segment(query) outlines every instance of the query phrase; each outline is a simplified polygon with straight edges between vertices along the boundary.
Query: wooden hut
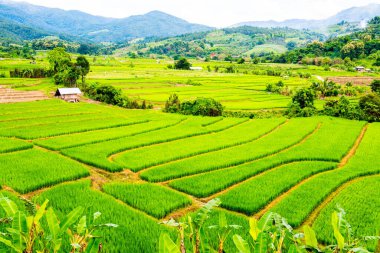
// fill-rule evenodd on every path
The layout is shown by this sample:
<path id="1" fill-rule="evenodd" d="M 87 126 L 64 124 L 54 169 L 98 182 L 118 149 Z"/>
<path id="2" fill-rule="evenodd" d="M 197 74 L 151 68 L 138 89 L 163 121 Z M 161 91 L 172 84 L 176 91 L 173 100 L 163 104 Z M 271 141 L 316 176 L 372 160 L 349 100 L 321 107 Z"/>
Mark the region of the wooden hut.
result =
<path id="1" fill-rule="evenodd" d="M 55 97 L 58 97 L 68 102 L 73 102 L 73 103 L 81 101 L 80 100 L 80 96 L 82 93 L 79 88 L 60 88 L 56 90 Z"/>

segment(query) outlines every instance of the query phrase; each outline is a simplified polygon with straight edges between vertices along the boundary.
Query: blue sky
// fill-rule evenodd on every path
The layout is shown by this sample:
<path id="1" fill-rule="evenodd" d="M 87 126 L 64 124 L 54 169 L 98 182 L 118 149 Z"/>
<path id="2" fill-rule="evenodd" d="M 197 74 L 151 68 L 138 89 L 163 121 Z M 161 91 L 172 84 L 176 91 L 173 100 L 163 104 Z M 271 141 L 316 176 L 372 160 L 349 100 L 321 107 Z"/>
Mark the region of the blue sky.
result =
<path id="1" fill-rule="evenodd" d="M 111 17 L 126 17 L 132 15 L 142 14 L 154 10 L 160 10 L 187 20 L 191 22 L 204 24 L 217 27 L 225 27 L 240 22 L 247 21 L 270 20 L 276 20 L 280 21 L 286 19 L 298 18 L 317 19 L 322 19 L 333 15 L 342 10 L 355 6 L 362 6 L 371 3 L 380 3 L 380 0 L 22 0 L 31 3 L 51 7 L 56 7 L 68 10 L 81 10 L 92 14 Z"/>

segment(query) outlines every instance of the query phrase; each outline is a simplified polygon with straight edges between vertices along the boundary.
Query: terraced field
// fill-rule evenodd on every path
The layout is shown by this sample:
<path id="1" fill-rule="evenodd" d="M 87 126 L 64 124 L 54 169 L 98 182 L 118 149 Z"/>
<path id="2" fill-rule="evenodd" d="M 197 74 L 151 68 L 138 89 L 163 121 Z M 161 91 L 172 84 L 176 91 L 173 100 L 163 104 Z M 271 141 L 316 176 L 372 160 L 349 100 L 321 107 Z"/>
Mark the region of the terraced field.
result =
<path id="1" fill-rule="evenodd" d="M 98 211 L 103 213 L 102 219 L 121 225 L 118 229 L 103 232 L 105 252 L 157 252 L 158 237 L 162 231 L 175 232 L 170 228 L 158 223 L 162 220 L 180 216 L 196 210 L 209 200 L 218 197 L 223 201 L 208 223 L 217 222 L 217 213 L 224 212 L 229 223 L 248 227 L 248 216 L 262 217 L 269 211 L 275 211 L 286 217 L 293 226 L 298 227 L 304 224 L 313 225 L 322 241 L 331 242 L 333 232 L 324 230 L 332 210 L 339 204 L 346 210 L 354 230 L 358 235 L 379 234 L 380 228 L 379 188 L 380 184 L 380 161 L 378 153 L 380 149 L 380 124 L 321 117 L 293 119 L 248 119 L 193 117 L 150 111 L 125 110 L 96 104 L 68 104 L 55 99 L 37 102 L 10 104 L 0 104 L 0 184 L 3 193 L 13 198 L 19 195 L 42 202 L 47 198 L 60 215 L 69 211 L 78 205 L 85 207 L 88 214 Z M 227 251 L 231 253 L 231 241 L 226 241 Z M 368 246 L 374 250 L 378 245 L 374 243 Z"/>

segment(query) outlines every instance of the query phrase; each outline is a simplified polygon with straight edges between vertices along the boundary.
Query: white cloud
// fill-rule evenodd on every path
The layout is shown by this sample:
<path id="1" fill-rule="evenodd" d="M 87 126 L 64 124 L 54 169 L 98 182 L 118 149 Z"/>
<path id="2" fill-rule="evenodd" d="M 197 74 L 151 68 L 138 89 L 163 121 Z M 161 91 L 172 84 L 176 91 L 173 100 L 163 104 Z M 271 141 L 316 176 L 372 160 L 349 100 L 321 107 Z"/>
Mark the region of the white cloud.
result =
<path id="1" fill-rule="evenodd" d="M 97 15 L 113 17 L 126 17 L 132 15 L 142 14 L 154 10 L 158 10 L 166 12 L 185 19 L 191 22 L 200 23 L 217 27 L 228 26 L 240 22 L 246 21 L 269 20 L 280 20 L 296 18 L 319 19 L 326 18 L 333 15 L 342 10 L 355 6 L 362 6 L 371 3 L 380 3 L 380 0 L 25 0 L 31 3 L 45 6 L 62 8 L 69 10 L 80 10 Z"/>

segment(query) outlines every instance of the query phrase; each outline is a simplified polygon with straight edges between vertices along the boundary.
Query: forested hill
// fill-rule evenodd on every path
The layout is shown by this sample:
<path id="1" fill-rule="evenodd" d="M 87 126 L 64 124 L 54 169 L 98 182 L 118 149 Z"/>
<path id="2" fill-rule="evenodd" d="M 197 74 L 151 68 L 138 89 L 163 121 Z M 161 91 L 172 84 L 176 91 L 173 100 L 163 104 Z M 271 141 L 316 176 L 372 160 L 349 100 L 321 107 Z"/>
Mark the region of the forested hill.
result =
<path id="1" fill-rule="evenodd" d="M 71 37 L 84 40 L 90 40 L 94 42 L 119 42 L 142 37 L 149 37 L 153 36 L 160 37 L 174 36 L 182 34 L 209 30 L 213 28 L 205 26 L 191 23 L 171 15 L 162 12 L 156 11 L 151 12 L 144 15 L 132 16 L 124 19 L 108 18 L 91 15 L 80 11 L 67 11 L 59 9 L 43 7 L 21 2 L 16 2 L 5 0 L 0 0 L 0 16 L 2 29 L 13 34 L 12 36 L 19 40 L 31 39 L 43 35 L 65 35 L 66 38 Z M 12 33 L 10 27 L 15 26 L 19 29 L 26 27 L 30 28 L 28 33 L 24 31 Z"/>
<path id="2" fill-rule="evenodd" d="M 352 61 L 362 61 L 362 65 L 370 62 L 374 64 L 374 66 L 380 66 L 380 56 L 379 52 L 380 48 L 380 17 L 376 17 L 368 23 L 367 28 L 359 32 L 356 32 L 348 35 L 330 39 L 325 42 L 313 42 L 305 47 L 293 50 L 279 56 L 274 57 L 274 62 L 285 63 L 297 63 L 301 61 L 306 64 L 313 64 L 325 62 L 324 64 L 334 63 L 334 61 L 339 62 L 340 58 L 342 64 L 348 64 Z"/>
<path id="3" fill-rule="evenodd" d="M 163 39 L 148 38 L 143 40 L 139 40 L 129 43 L 129 45 L 118 52 L 120 54 L 125 54 L 145 56 L 157 55 L 174 57 L 178 55 L 189 57 L 196 57 L 222 59 L 228 56 L 257 56 L 272 53 L 282 53 L 290 49 L 303 46 L 315 40 L 320 41 L 326 40 L 324 35 L 307 30 L 299 30 L 288 28 L 261 28 L 244 26 L 246 27 L 229 28 L 190 34 Z"/>

